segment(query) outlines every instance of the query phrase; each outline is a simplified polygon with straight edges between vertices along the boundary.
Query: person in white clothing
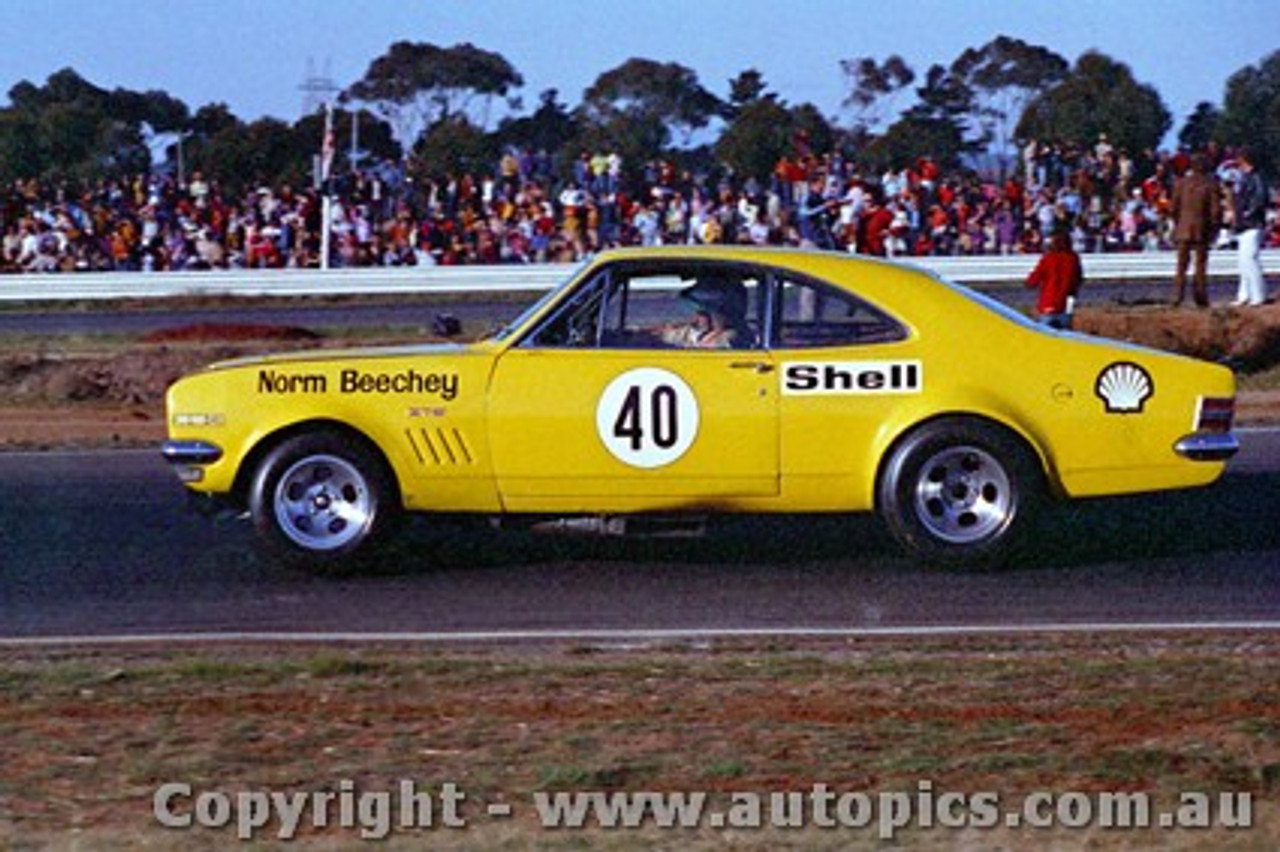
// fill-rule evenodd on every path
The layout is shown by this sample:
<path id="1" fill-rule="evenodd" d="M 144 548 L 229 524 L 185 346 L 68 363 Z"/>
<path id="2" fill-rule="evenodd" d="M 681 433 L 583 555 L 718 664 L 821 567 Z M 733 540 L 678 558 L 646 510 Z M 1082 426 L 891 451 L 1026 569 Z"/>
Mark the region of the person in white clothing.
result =
<path id="1" fill-rule="evenodd" d="M 1240 280 L 1237 298 L 1234 304 L 1254 306 L 1265 304 L 1267 297 L 1265 280 L 1260 259 L 1260 239 L 1265 223 L 1268 191 L 1248 152 L 1242 151 L 1237 156 L 1239 178 L 1234 198 L 1234 212 L 1238 251 Z"/>

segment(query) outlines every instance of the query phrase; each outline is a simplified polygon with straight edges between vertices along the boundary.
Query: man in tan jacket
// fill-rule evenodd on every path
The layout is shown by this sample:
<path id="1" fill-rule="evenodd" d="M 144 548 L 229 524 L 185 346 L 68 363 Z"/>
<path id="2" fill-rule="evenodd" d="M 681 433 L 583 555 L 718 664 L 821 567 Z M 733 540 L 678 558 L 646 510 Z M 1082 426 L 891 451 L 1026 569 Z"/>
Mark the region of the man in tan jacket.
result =
<path id="1" fill-rule="evenodd" d="M 1193 285 L 1195 305 L 1208 308 L 1207 279 L 1207 256 L 1210 243 L 1221 222 L 1221 209 L 1219 189 L 1214 178 L 1208 174 L 1207 162 L 1202 154 L 1194 154 L 1191 159 L 1190 170 L 1175 181 L 1171 203 L 1171 212 L 1175 227 L 1174 232 L 1177 253 L 1172 306 L 1181 306 L 1184 296 L 1187 269 L 1193 252 L 1195 260 Z"/>

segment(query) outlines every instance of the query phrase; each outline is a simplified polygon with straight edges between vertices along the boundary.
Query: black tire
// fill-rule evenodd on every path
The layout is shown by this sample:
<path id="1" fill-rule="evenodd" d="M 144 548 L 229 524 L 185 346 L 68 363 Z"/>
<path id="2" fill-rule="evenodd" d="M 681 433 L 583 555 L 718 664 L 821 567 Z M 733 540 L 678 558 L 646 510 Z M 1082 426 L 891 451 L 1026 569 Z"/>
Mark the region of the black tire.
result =
<path id="1" fill-rule="evenodd" d="M 966 566 L 999 567 L 1025 546 L 1027 534 L 1045 499 L 1044 475 L 1036 455 L 1017 436 L 994 424 L 971 418 L 946 418 L 924 424 L 906 435 L 893 449 L 878 482 L 878 511 L 894 538 L 909 552 L 939 567 Z"/>
<path id="2" fill-rule="evenodd" d="M 388 536 L 400 513 L 397 487 L 382 458 L 359 439 L 336 431 L 324 430 L 298 434 L 283 441 L 268 453 L 253 475 L 248 508 L 259 539 L 273 557 L 294 567 L 330 575 L 345 574 L 361 568 Z"/>

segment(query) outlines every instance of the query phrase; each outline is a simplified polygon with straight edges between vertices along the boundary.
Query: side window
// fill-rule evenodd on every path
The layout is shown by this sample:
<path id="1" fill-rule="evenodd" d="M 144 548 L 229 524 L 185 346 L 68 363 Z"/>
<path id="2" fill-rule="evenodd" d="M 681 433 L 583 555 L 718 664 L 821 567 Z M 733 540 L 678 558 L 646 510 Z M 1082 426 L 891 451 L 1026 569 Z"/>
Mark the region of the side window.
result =
<path id="1" fill-rule="evenodd" d="M 627 312 L 608 345 L 627 348 L 678 349 L 749 349 L 758 347 L 761 339 L 764 289 L 758 276 L 735 267 L 720 265 L 688 265 L 678 268 L 654 269 L 630 276 Z"/>
<path id="2" fill-rule="evenodd" d="M 599 346 L 611 294 L 621 289 L 612 279 L 607 271 L 580 287 L 525 341 L 525 345 L 537 347 L 558 347 L 579 348 Z"/>
<path id="3" fill-rule="evenodd" d="M 556 348 L 668 349 L 747 349 L 759 347 L 762 337 L 765 289 L 760 277 L 732 267 L 688 264 L 679 266 L 613 267 L 581 286 L 523 342 L 525 346 Z"/>
<path id="4" fill-rule="evenodd" d="M 815 282 L 783 279 L 780 283 L 778 344 L 782 348 L 809 348 L 892 342 L 906 339 L 906 328 L 877 308 L 845 291 Z"/>

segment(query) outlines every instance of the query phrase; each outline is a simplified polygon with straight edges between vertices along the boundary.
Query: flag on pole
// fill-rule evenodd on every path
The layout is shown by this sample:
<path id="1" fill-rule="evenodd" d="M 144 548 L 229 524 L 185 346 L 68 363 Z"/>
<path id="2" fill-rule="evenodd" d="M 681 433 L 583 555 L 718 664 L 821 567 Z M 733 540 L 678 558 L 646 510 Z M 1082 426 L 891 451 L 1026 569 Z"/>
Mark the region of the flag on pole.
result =
<path id="1" fill-rule="evenodd" d="M 330 268 L 331 232 L 332 205 L 330 179 L 334 148 L 332 105 L 326 104 L 324 137 L 322 143 L 320 171 L 322 191 L 321 202 L 321 229 L 320 268 L 326 270 Z"/>
<path id="2" fill-rule="evenodd" d="M 327 104 L 326 109 L 324 135 L 321 154 L 321 181 L 328 181 L 331 175 L 331 170 L 335 147 L 333 128 L 332 106 Z"/>

